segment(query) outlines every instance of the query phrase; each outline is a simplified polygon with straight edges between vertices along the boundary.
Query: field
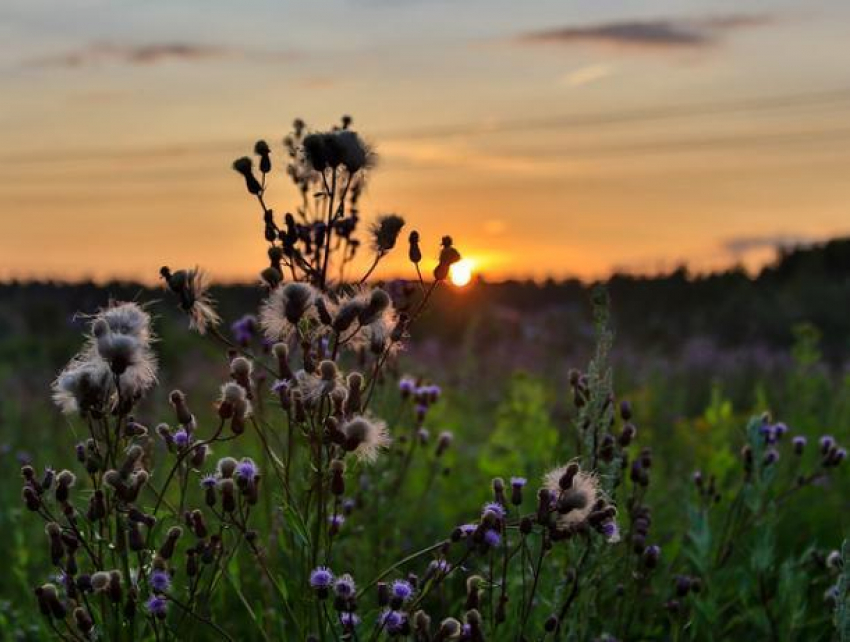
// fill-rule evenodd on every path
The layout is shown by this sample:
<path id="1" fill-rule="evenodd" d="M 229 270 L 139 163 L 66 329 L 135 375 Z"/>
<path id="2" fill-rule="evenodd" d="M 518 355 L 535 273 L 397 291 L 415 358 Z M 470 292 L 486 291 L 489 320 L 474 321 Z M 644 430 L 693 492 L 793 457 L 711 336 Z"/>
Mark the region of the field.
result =
<path id="1" fill-rule="evenodd" d="M 0 458 L 6 479 L 0 487 L 0 541 L 8 566 L 0 578 L 0 634 L 4 639 L 231 640 L 819 640 L 850 639 L 847 445 L 850 441 L 849 241 L 786 253 L 755 278 L 736 270 L 698 278 L 681 271 L 657 278 L 614 277 L 606 283 L 476 283 L 459 290 L 445 281 L 463 251 L 461 240 L 407 238 L 416 223 L 385 217 L 363 232 L 351 223 L 352 192 L 367 154 L 343 129 L 301 140 L 311 172 L 290 174 L 306 186 L 302 215 L 313 227 L 265 216 L 270 262 L 259 285 L 206 288 L 195 269 L 163 269 L 161 290 L 130 284 L 8 284 L 0 288 Z M 332 284 L 328 264 L 345 259 L 358 233 L 377 264 L 388 252 L 410 252 L 412 278 L 404 283 L 353 278 Z M 263 204 L 266 154 L 258 143 L 255 157 L 233 164 L 251 197 Z M 328 142 L 342 136 L 341 162 Z"/>

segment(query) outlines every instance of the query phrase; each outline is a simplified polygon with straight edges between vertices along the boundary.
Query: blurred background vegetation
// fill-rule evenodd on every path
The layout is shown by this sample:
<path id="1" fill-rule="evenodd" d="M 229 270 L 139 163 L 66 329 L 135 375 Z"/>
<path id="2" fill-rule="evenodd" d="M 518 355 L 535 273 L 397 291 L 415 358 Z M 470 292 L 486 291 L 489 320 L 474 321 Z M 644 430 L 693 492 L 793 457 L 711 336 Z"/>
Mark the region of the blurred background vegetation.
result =
<path id="1" fill-rule="evenodd" d="M 608 283 L 616 341 L 612 357 L 618 398 L 632 400 L 641 445 L 651 444 L 655 458 L 649 500 L 654 509 L 653 530 L 667 557 L 676 558 L 686 543 L 686 506 L 693 501 L 692 472 L 698 468 L 717 477 L 723 502 L 724 484 L 739 474 L 739 451 L 749 416 L 766 411 L 812 442 L 829 433 L 846 445 L 850 436 L 850 240 L 842 238 L 818 247 L 788 251 L 753 278 L 739 269 L 693 278 L 682 269 L 659 277 L 613 276 Z M 397 371 L 425 377 L 441 385 L 446 395 L 427 420 L 431 434 L 452 429 L 458 445 L 443 463 L 424 461 L 411 474 L 410 501 L 382 538 L 374 536 L 369 567 L 383 566 L 390 539 L 404 547 L 445 537 L 455 525 L 468 520 L 487 497 L 492 476 L 538 476 L 540 472 L 569 458 L 574 436 L 567 380 L 570 368 L 585 368 L 595 347 L 587 284 L 569 282 L 476 284 L 464 289 L 444 288 L 415 332 Z M 186 322 L 162 291 L 127 283 L 94 284 L 10 283 L 0 287 L 0 457 L 8 480 L 20 464 L 35 456 L 40 464 L 61 467 L 73 459 L 74 429 L 49 401 L 49 383 L 78 347 L 86 321 L 77 313 L 92 313 L 111 299 L 145 301 L 156 316 L 163 384 L 142 405 L 139 419 L 151 426 L 170 417 L 166 394 L 175 387 L 185 390 L 201 423 L 211 420 L 217 384 L 228 379 L 228 366 L 221 352 L 186 329 Z M 0 576 L 0 630 L 26 632 L 32 605 L 16 599 L 44 580 L 45 556 L 40 523 L 23 515 L 18 483 L 0 483 L 0 544 L 10 566 Z M 835 549 L 848 532 L 850 481 L 844 470 L 831 481 L 840 488 L 803 490 L 794 510 L 784 512 L 776 526 L 776 548 L 782 550 Z M 230 322 L 257 308 L 263 292 L 254 285 L 213 288 L 223 318 Z M 394 432 L 404 430 L 405 419 L 392 411 L 397 395 L 394 386 L 385 386 L 382 406 Z M 420 499 L 442 488 L 454 501 L 431 502 L 423 516 Z M 814 595 L 828 586 L 816 577 L 810 580 Z M 819 606 L 824 622 L 831 616 L 828 605 Z M 380 506 L 371 506 L 375 518 L 380 521 Z"/>

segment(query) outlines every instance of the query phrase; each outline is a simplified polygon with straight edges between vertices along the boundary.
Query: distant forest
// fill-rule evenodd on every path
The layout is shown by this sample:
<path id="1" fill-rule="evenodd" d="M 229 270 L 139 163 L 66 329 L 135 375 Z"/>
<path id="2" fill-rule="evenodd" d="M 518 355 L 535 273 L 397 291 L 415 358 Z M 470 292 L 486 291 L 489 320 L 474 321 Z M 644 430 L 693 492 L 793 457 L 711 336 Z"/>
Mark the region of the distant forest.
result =
<path id="1" fill-rule="evenodd" d="M 691 275 L 684 267 L 657 277 L 615 274 L 607 282 L 612 304 L 612 316 L 618 342 L 636 352 L 677 353 L 685 340 L 703 336 L 724 350 L 762 346 L 772 350 L 787 350 L 794 344 L 795 327 L 807 322 L 821 333 L 821 347 L 825 360 L 839 369 L 850 362 L 850 237 L 837 239 L 816 246 L 780 251 L 776 260 L 752 277 L 739 267 L 707 275 Z M 529 281 L 479 282 L 465 289 L 442 288 L 422 322 L 428 334 L 450 349 L 469 337 L 473 329 L 479 341 L 508 340 L 521 335 L 523 343 L 534 342 L 535 327 L 559 328 L 563 335 L 585 336 L 591 331 L 589 293 L 593 285 L 575 280 L 551 281 L 539 283 Z M 164 317 L 179 315 L 165 291 L 129 283 L 82 283 L 12 282 L 0 285 L 0 340 L 58 330 L 71 323 L 74 312 L 91 312 L 111 299 L 159 300 L 155 312 Z M 264 294 L 254 285 L 214 286 L 213 292 L 224 318 L 230 321 L 255 308 Z"/>

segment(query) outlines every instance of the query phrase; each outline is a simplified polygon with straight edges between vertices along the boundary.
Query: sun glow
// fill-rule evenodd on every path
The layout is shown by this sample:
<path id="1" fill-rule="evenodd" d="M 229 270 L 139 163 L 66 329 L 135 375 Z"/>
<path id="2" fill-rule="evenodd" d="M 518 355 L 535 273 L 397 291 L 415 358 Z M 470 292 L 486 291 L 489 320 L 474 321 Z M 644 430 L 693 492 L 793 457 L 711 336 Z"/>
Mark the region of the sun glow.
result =
<path id="1" fill-rule="evenodd" d="M 474 264 L 472 260 L 468 259 L 463 259 L 451 266 L 449 275 L 452 284 L 458 287 L 463 287 L 469 284 L 472 278 Z"/>

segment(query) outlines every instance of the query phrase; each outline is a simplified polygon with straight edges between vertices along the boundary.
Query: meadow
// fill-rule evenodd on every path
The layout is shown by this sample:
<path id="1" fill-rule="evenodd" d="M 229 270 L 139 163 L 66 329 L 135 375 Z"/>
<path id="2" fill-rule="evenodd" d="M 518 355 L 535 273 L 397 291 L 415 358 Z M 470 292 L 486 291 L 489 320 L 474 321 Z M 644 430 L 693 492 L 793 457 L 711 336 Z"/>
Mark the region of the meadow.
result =
<path id="1" fill-rule="evenodd" d="M 259 204 L 258 227 L 270 246 L 266 266 L 254 287 L 207 288 L 197 267 L 163 267 L 158 291 L 134 285 L 9 284 L 0 290 L 0 459 L 6 480 L 0 487 L 0 541 L 8 561 L 0 580 L 0 636 L 15 640 L 600 640 L 850 640 L 850 559 L 846 447 L 850 440 L 850 374 L 846 298 L 850 284 L 848 241 L 788 254 L 754 279 L 737 270 L 699 279 L 678 272 L 652 280 L 618 276 L 603 284 L 476 284 L 456 290 L 446 280 L 463 252 L 462 239 L 419 239 L 414 222 L 393 214 L 360 222 L 359 193 L 373 162 L 368 148 L 346 121 L 324 132 L 312 133 L 298 120 L 280 155 L 262 142 L 235 164 L 234 185 Z M 408 253 L 410 278 L 383 282 L 370 277 L 389 252 Z M 272 208 L 263 199 L 267 180 L 292 180 L 302 200 Z M 354 273 L 354 258 L 364 256 L 367 269 Z"/>

